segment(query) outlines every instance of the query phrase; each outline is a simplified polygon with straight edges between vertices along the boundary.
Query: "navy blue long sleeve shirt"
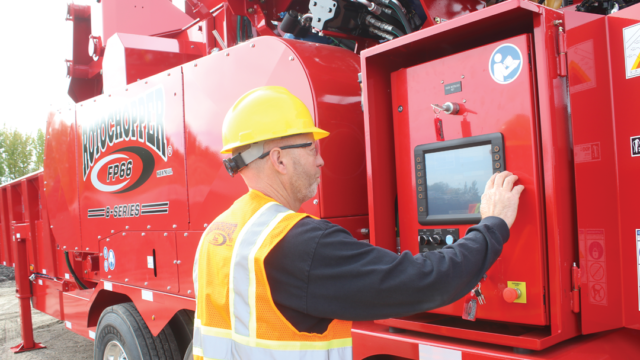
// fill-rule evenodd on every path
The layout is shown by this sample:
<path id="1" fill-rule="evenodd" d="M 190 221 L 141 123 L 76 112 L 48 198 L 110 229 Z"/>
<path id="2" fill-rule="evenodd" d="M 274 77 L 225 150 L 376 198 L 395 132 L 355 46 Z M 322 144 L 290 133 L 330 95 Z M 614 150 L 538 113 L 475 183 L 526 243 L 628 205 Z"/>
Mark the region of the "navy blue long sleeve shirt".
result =
<path id="1" fill-rule="evenodd" d="M 487 217 L 477 225 L 470 228 L 462 239 L 437 251 L 413 255 L 408 251 L 398 254 L 355 239 L 343 228 L 327 221 L 308 218 L 301 219 L 270 252 L 265 259 L 265 268 L 273 299 L 280 312 L 300 332 L 323 333 L 333 319 L 361 321 L 405 316 L 434 309 L 452 303 L 468 294 L 499 256 L 509 237 L 509 229 L 505 221 L 497 217 Z"/>

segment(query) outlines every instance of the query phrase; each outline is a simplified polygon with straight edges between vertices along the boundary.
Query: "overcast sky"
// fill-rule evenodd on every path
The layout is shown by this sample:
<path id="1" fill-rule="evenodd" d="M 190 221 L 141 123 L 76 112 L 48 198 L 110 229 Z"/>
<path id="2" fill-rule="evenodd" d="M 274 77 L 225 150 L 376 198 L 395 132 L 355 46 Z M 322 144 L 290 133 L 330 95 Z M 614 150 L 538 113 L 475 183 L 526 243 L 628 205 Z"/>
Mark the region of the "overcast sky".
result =
<path id="1" fill-rule="evenodd" d="M 4 115 L 0 122 L 0 127 L 4 122 L 8 127 L 16 128 L 25 133 L 35 134 L 38 128 L 45 129 L 46 117 L 50 107 L 58 108 L 65 104 L 74 102 L 67 95 L 69 79 L 66 78 L 66 70 L 65 59 L 72 59 L 72 23 L 65 20 L 68 0 L 34 0 L 26 1 L 4 0 L 0 13 L 0 85 L 0 106 Z M 90 4 L 96 0 L 74 0 L 76 4 Z"/>

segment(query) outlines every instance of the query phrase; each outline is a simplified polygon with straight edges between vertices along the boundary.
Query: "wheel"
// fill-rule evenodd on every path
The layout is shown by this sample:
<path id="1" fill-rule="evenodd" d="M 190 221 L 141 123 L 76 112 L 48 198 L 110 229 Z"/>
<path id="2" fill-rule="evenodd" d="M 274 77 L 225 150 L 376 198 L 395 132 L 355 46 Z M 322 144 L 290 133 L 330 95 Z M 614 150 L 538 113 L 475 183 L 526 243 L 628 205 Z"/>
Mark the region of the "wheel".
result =
<path id="1" fill-rule="evenodd" d="M 183 360 L 193 360 L 193 346 L 192 342 L 191 342 L 188 347 L 184 357 Z"/>
<path id="2" fill-rule="evenodd" d="M 194 324 L 194 312 L 190 310 L 184 310 L 184 309 L 177 312 L 169 322 L 168 325 L 173 333 L 177 342 L 180 353 L 183 357 L 191 343 L 193 338 Z"/>
<path id="3" fill-rule="evenodd" d="M 94 360 L 181 360 L 180 352 L 172 330 L 167 326 L 154 338 L 133 303 L 125 303 L 110 307 L 104 310 L 100 317 L 97 328 L 94 346 Z"/>

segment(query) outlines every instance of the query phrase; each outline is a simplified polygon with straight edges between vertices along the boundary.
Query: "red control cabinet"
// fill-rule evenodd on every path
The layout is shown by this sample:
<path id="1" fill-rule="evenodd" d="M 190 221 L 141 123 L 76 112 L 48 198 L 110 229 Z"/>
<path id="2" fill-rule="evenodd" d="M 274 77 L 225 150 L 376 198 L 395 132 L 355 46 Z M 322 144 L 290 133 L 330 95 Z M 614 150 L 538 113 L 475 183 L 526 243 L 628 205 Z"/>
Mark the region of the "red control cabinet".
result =
<path id="1" fill-rule="evenodd" d="M 518 183 L 525 186 L 516 220 L 500 257 L 487 272 L 481 289 L 487 303 L 477 306 L 476 322 L 463 319 L 463 302 L 408 317 L 375 321 L 378 325 L 430 334 L 533 350 L 542 350 L 579 334 L 578 316 L 580 297 L 573 264 L 578 260 L 572 144 L 567 90 L 566 37 L 562 13 L 527 1 L 507 1 L 364 51 L 362 57 L 364 102 L 371 243 L 395 251 L 398 236 L 398 251 L 424 252 L 419 235 L 435 235 L 435 230 L 462 237 L 468 228 L 479 221 L 477 196 L 461 206 L 432 214 L 427 189 L 426 214 L 421 213 L 418 159 L 422 154 L 428 167 L 428 156 L 435 147 L 443 153 L 484 137 L 496 136 L 503 141 L 503 148 L 493 153 L 494 145 L 473 155 L 486 162 L 482 181 L 472 177 L 467 179 L 467 189 L 475 181 L 480 194 L 494 169 L 506 169 L 519 175 Z M 453 183 L 479 169 L 476 162 L 464 164 L 452 161 L 451 166 L 438 181 Z M 353 331 L 370 339 L 390 336 L 403 343 L 406 335 L 394 335 L 356 324 Z M 374 353 L 367 351 L 354 352 L 354 358 L 361 359 Z M 386 349 L 388 354 L 412 357 L 394 349 Z M 456 193 L 440 191 L 442 199 Z M 447 102 L 460 110 L 448 112 Z M 513 292 L 517 288 L 522 297 L 513 299 Z M 442 109 L 436 118 L 433 107 Z M 499 155 L 503 159 L 492 160 L 489 156 Z M 464 191 L 464 181 L 455 185 Z M 422 183 L 430 182 L 428 172 Z M 451 164 L 441 161 L 443 169 Z"/>
<path id="2" fill-rule="evenodd" d="M 445 220 L 426 226 L 419 224 L 416 209 L 436 207 L 434 200 L 427 205 L 420 191 L 416 192 L 416 188 L 426 186 L 430 197 L 436 194 L 429 189 L 439 185 L 435 182 L 456 184 L 471 171 L 480 171 L 476 184 L 466 184 L 475 188 L 476 200 L 472 200 L 476 205 L 492 172 L 506 169 L 518 175 L 520 184 L 525 186 L 517 219 L 511 230 L 510 242 L 505 245 L 502 255 L 488 272 L 486 280 L 482 281 L 481 289 L 487 301 L 477 307 L 476 318 L 545 326 L 548 322 L 546 294 L 545 240 L 542 201 L 543 188 L 540 170 L 540 142 L 534 94 L 535 85 L 531 64 L 530 36 L 525 34 L 397 71 L 391 77 L 394 112 L 394 131 L 401 249 L 419 253 L 418 233 L 422 229 L 442 229 L 445 233 L 457 228 L 460 237 L 464 236 L 468 228 L 476 223 L 462 220 L 455 224 Z M 487 134 L 502 134 L 504 151 L 497 146 L 488 164 L 476 165 L 469 163 L 449 164 L 441 169 L 447 174 L 427 174 L 427 184 L 417 184 L 423 181 L 421 156 L 414 158 L 416 146 L 441 142 L 443 146 L 455 139 L 468 139 Z M 523 296 L 509 304 L 503 297 L 503 292 L 508 286 L 509 282 L 518 283 Z M 464 298 L 450 305 L 433 311 L 437 313 L 458 316 L 463 314 Z M 447 102 L 460 108 L 457 114 L 437 110 Z M 480 212 L 473 205 L 467 210 L 446 210 L 446 214 Z M 484 159 L 487 145 L 464 150 L 474 152 L 483 151 L 478 156 Z M 450 188 L 445 203 L 455 196 Z M 448 156 L 447 162 L 463 161 Z M 504 162 L 491 160 L 503 156 Z"/>

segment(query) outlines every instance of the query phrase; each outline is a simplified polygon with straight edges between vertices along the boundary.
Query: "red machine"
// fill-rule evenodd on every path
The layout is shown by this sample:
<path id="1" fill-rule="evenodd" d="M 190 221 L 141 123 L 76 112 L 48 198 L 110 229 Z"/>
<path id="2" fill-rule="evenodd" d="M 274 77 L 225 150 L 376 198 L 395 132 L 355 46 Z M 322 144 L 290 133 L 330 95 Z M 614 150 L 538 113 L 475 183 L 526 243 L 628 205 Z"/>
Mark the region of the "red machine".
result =
<path id="1" fill-rule="evenodd" d="M 70 330 L 96 341 L 96 358 L 125 355 L 130 350 L 108 332 L 114 329 L 131 344 L 147 344 L 141 358 L 183 359 L 192 339 L 194 302 L 192 268 L 198 240 L 211 221 L 248 190 L 241 180 L 229 177 L 222 163 L 220 130 L 226 110 L 246 91 L 264 85 L 283 85 L 307 104 L 318 126 L 333 134 L 319 145 L 325 162 L 319 194 L 303 206 L 302 211 L 346 227 L 355 238 L 394 251 L 433 252 L 460 239 L 469 227 L 480 221 L 479 204 L 484 185 L 493 172 L 507 170 L 516 173 L 525 187 L 519 212 L 503 254 L 478 284 L 483 300 L 474 293 L 447 306 L 405 318 L 354 323 L 353 335 L 354 360 L 380 355 L 411 359 L 540 359 L 627 358 L 640 351 L 640 225 L 638 217 L 640 163 L 640 129 L 632 108 L 640 83 L 640 7 L 623 0 L 603 4 L 590 1 L 556 10 L 524 0 L 508 0 L 488 7 L 482 1 L 335 0 L 304 2 L 187 0 L 186 15 L 167 1 L 103 0 L 91 6 L 69 5 L 68 19 L 74 26 L 74 58 L 68 61 L 69 95 L 78 103 L 56 110 L 48 118 L 44 170 L 0 187 L 1 262 L 18 268 L 16 279 L 23 317 L 23 342 L 15 351 L 35 350 L 28 305 L 62 320 Z M 138 331 L 117 326 L 134 318 Z"/>

